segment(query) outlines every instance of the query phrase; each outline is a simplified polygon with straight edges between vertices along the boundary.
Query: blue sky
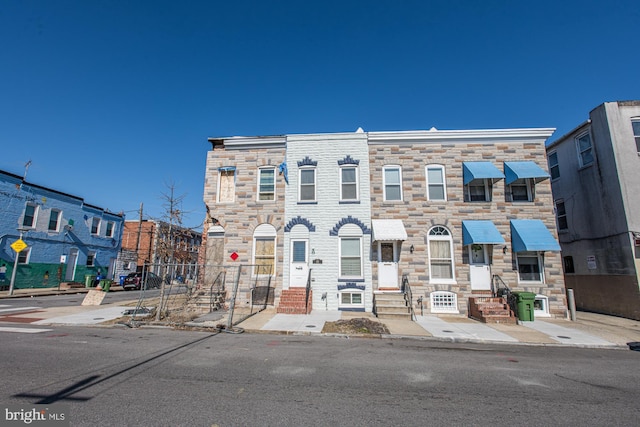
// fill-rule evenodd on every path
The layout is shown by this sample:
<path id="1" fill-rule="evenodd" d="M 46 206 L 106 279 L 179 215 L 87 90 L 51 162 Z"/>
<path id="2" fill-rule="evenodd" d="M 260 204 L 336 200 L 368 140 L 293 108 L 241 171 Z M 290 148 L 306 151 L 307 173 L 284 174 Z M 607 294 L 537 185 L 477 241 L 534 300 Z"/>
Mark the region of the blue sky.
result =
<path id="1" fill-rule="evenodd" d="M 640 3 L 636 0 L 529 1 L 505 0 L 367 1 L 331 0 L 269 1 L 59 0 L 0 0 L 0 169 L 22 175 L 29 159 L 28 181 L 82 197 L 89 203 L 136 218 L 142 202 L 146 218 L 158 218 L 164 213 L 162 196 L 173 182 L 177 195 L 184 195 L 185 226 L 198 226 L 204 217 L 203 193 L 205 162 L 211 136 L 266 135 L 355 131 L 360 126 L 366 131 L 398 130 L 556 127 L 555 139 L 586 120 L 590 110 L 605 101 L 640 99 L 638 40 L 640 19 Z"/>

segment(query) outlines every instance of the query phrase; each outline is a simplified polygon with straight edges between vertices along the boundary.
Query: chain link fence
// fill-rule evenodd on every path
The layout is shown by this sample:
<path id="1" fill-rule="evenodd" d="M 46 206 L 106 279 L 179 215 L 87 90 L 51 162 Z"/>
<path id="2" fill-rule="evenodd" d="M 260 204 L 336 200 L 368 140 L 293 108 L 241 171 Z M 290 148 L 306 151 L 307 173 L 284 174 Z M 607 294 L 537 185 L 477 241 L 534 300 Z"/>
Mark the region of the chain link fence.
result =
<path id="1" fill-rule="evenodd" d="M 176 326 L 187 325 L 199 318 L 218 319 L 223 327 L 230 330 L 236 325 L 256 313 L 274 304 L 275 292 L 271 266 L 244 264 L 231 265 L 197 264 L 184 264 L 168 263 L 145 265 L 139 268 L 142 278 L 140 294 L 136 306 L 124 314 L 129 317 L 128 326 L 134 326 L 152 322 Z"/>

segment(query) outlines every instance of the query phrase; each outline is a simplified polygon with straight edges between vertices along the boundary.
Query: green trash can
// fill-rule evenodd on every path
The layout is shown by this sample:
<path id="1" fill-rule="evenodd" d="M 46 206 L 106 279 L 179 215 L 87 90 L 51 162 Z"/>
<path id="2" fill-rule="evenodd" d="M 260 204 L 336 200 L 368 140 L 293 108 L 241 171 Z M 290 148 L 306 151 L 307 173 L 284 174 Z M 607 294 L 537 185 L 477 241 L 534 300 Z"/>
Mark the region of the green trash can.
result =
<path id="1" fill-rule="evenodd" d="M 516 302 L 518 315 L 518 319 L 522 321 L 534 321 L 534 308 L 535 298 L 536 294 L 531 292 L 512 292 L 516 297 Z"/>
<path id="2" fill-rule="evenodd" d="M 109 292 L 112 281 L 108 279 L 101 279 L 99 283 L 100 288 L 105 292 Z"/>
<path id="3" fill-rule="evenodd" d="M 96 279 L 97 276 L 96 275 L 92 275 L 88 274 L 86 275 L 85 276 L 85 286 L 86 288 L 90 288 L 93 287 L 93 284 Z"/>

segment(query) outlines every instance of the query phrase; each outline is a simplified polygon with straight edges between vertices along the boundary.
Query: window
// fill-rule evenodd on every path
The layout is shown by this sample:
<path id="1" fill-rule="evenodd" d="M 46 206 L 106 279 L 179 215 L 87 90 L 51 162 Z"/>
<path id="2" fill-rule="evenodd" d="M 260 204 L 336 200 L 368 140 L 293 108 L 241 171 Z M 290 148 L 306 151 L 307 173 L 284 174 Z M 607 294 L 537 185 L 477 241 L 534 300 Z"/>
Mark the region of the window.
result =
<path id="1" fill-rule="evenodd" d="M 428 248 L 430 281 L 452 283 L 454 280 L 454 273 L 453 256 L 452 239 L 449 230 L 441 226 L 436 226 L 431 229 L 428 234 L 428 239 L 429 243 Z"/>
<path id="2" fill-rule="evenodd" d="M 362 292 L 345 291 L 340 293 L 340 307 L 349 308 L 349 307 L 353 308 L 358 307 L 364 307 Z"/>
<path id="3" fill-rule="evenodd" d="M 476 179 L 471 181 L 466 185 L 465 198 L 465 202 L 482 202 L 491 201 L 491 185 L 488 179 Z"/>
<path id="4" fill-rule="evenodd" d="M 442 200 L 442 201 L 446 200 L 446 188 L 445 181 L 444 166 L 440 165 L 430 165 L 426 167 L 427 189 L 427 198 L 431 201 Z"/>
<path id="5" fill-rule="evenodd" d="M 264 168 L 259 170 L 259 181 L 258 185 L 259 191 L 258 199 L 261 201 L 275 201 L 275 168 Z"/>
<path id="6" fill-rule="evenodd" d="M 59 227 L 60 221 L 61 211 L 56 209 L 52 209 L 50 212 L 50 216 L 49 220 L 48 229 L 50 231 L 59 231 Z"/>
<path id="7" fill-rule="evenodd" d="M 559 200 L 555 202 L 556 210 L 556 216 L 557 220 L 558 230 L 568 230 L 568 224 L 564 201 Z"/>
<path id="8" fill-rule="evenodd" d="M 27 247 L 18 253 L 18 264 L 28 264 L 30 259 L 31 248 Z"/>
<path id="9" fill-rule="evenodd" d="M 516 257 L 518 269 L 518 277 L 520 282 L 542 282 L 542 262 L 540 254 L 536 252 L 519 252 Z"/>
<path id="10" fill-rule="evenodd" d="M 550 317 L 549 308 L 548 297 L 543 295 L 535 295 L 534 306 L 534 317 Z"/>
<path id="11" fill-rule="evenodd" d="M 108 221 L 106 224 L 106 237 L 112 237 L 114 236 L 114 232 L 115 224 L 113 221 Z"/>
<path id="12" fill-rule="evenodd" d="M 574 265 L 573 258 L 572 256 L 565 256 L 564 258 L 563 256 L 563 261 L 565 273 L 575 273 L 575 269 Z"/>
<path id="13" fill-rule="evenodd" d="M 387 166 L 383 168 L 384 194 L 384 201 L 402 201 L 402 185 L 401 170 L 399 166 Z"/>
<path id="14" fill-rule="evenodd" d="M 100 226 L 101 222 L 100 218 L 96 217 L 93 217 L 92 220 L 91 231 L 91 235 L 98 235 L 100 230 Z"/>
<path id="15" fill-rule="evenodd" d="M 299 200 L 305 202 L 310 202 L 316 200 L 316 170 L 313 168 L 301 168 L 299 174 L 300 178 L 299 191 Z"/>
<path id="16" fill-rule="evenodd" d="M 253 261 L 254 267 L 254 275 L 275 275 L 275 259 L 276 237 L 277 236 L 275 228 L 269 224 L 262 224 L 255 228 L 254 235 Z"/>
<path id="17" fill-rule="evenodd" d="M 560 173 L 558 161 L 557 152 L 553 152 L 549 154 L 548 159 L 548 164 L 550 172 L 551 178 L 552 180 L 556 179 L 560 177 Z"/>
<path id="18" fill-rule="evenodd" d="M 640 119 L 635 119 L 631 121 L 632 125 L 633 133 L 637 149 L 637 152 L 640 153 Z"/>
<path id="19" fill-rule="evenodd" d="M 363 276 L 362 271 L 362 253 L 361 246 L 362 248 L 361 238 L 357 237 L 340 237 L 340 277 L 355 277 L 359 278 Z"/>
<path id="20" fill-rule="evenodd" d="M 457 294 L 452 292 L 442 291 L 438 291 L 430 293 L 431 311 L 433 313 L 458 313 L 459 311 L 457 305 Z"/>
<path id="21" fill-rule="evenodd" d="M 223 203 L 229 203 L 235 201 L 235 167 L 225 167 L 219 168 L 218 183 L 218 202 Z"/>
<path id="22" fill-rule="evenodd" d="M 94 251 L 89 251 L 87 255 L 86 266 L 91 267 L 95 265 L 96 252 Z"/>
<path id="23" fill-rule="evenodd" d="M 586 133 L 576 138 L 577 148 L 579 156 L 579 161 L 581 167 L 587 166 L 593 163 L 594 159 L 592 151 L 592 147 L 591 138 L 589 133 Z"/>
<path id="24" fill-rule="evenodd" d="M 523 179 L 518 179 L 513 182 L 509 185 L 509 193 L 512 201 L 516 202 L 519 201 L 526 201 L 531 202 L 534 198 L 534 189 L 535 187 L 531 179 L 527 178 Z"/>
<path id="25" fill-rule="evenodd" d="M 358 179 L 357 168 L 352 166 L 347 167 L 342 167 L 340 170 L 340 200 L 346 201 L 349 200 L 354 201 L 359 199 L 358 191 Z"/>
<path id="26" fill-rule="evenodd" d="M 25 228 L 35 228 L 36 224 L 38 207 L 35 203 L 26 203 L 25 210 L 22 225 Z"/>

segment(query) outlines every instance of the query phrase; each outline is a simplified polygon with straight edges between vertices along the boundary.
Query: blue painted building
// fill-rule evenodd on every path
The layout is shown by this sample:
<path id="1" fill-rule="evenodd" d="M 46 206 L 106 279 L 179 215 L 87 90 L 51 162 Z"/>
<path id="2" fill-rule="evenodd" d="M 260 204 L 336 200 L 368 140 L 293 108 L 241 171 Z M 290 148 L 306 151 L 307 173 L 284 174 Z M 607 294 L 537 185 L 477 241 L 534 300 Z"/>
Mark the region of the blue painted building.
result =
<path id="1" fill-rule="evenodd" d="M 56 287 L 65 282 L 84 282 L 87 275 L 100 275 L 105 278 L 113 278 L 121 245 L 125 214 L 116 214 L 102 208 L 85 203 L 84 199 L 25 181 L 21 176 L 0 170 L 0 272 L 6 268 L 5 278 L 0 277 L 0 287 L 8 287 L 17 256 L 17 265 L 14 289 Z M 26 247 L 18 253 L 11 247 L 19 239 L 21 235 Z"/>

